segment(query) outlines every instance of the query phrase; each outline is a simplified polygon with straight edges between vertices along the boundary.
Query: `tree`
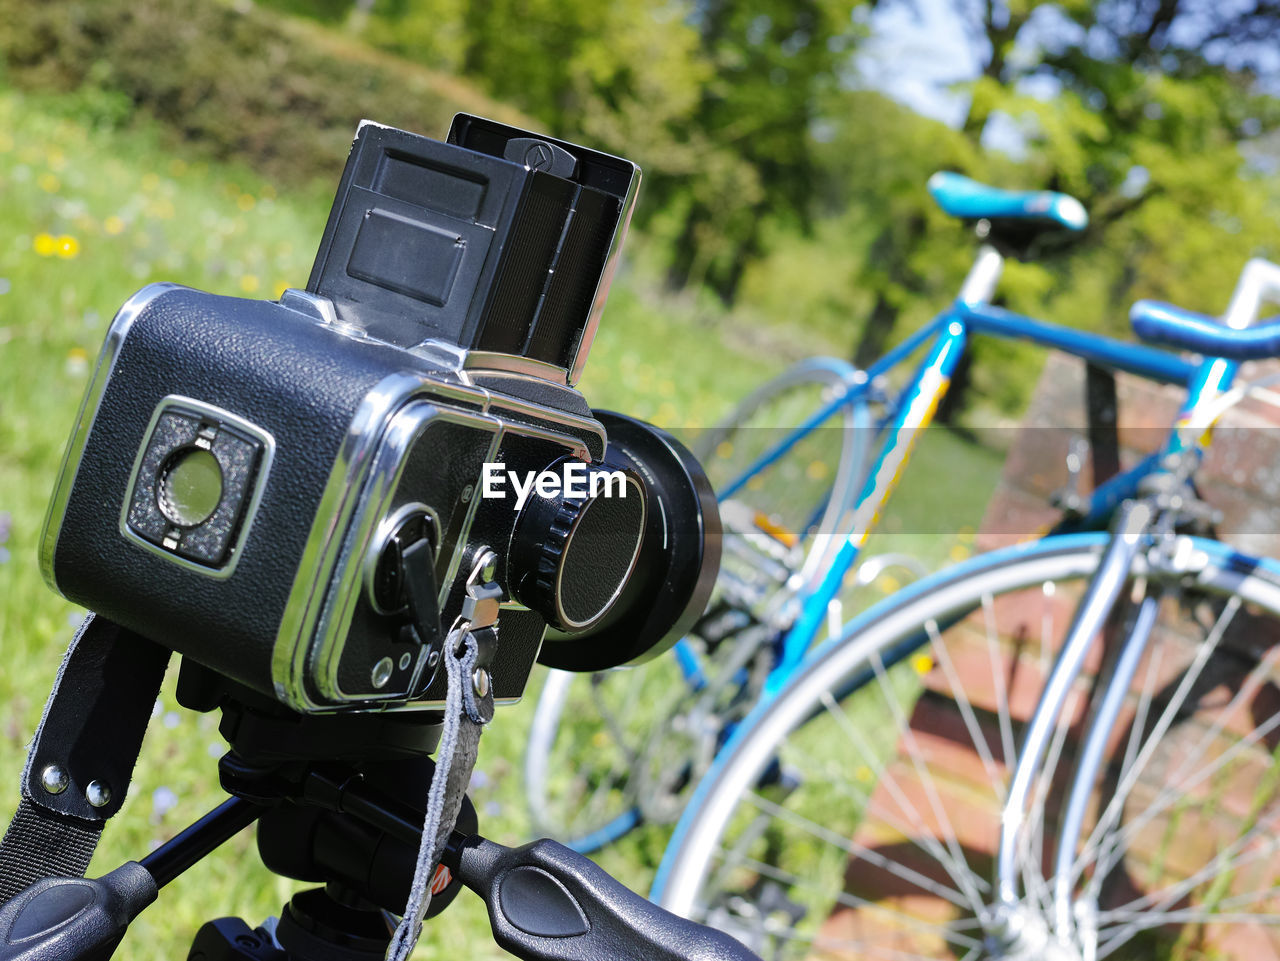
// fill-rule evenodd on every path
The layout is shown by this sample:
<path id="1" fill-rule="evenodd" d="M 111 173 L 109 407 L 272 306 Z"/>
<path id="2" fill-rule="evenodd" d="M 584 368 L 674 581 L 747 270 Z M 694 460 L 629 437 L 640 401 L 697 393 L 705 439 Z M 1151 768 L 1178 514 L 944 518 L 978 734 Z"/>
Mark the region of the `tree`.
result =
<path id="1" fill-rule="evenodd" d="M 1158 295 L 1215 313 L 1225 305 L 1230 285 L 1247 256 L 1276 254 L 1275 189 L 1248 160 L 1243 147 L 1280 126 L 1280 106 L 1268 93 L 1280 73 L 1270 55 L 1280 38 L 1280 5 L 1267 0 L 1244 6 L 1208 0 L 1065 0 L 1059 3 L 1033 3 L 1026 0 L 955 0 L 983 62 L 960 132 L 971 148 L 954 156 L 957 168 L 979 176 L 993 157 L 980 149 L 996 121 L 1017 126 L 1025 156 L 1013 185 L 1063 190 L 1081 199 L 1092 214 L 1089 230 L 1052 274 L 1035 266 L 1011 269 L 1003 289 L 1010 305 L 1084 326 L 1117 328 L 1129 301 L 1143 295 Z M 912 233 L 884 246 L 865 276 L 890 300 L 901 279 L 922 274 L 922 235 Z M 897 313 L 889 303 L 871 336 L 887 342 Z"/>
<path id="2" fill-rule="evenodd" d="M 692 183 L 696 193 L 669 183 L 659 189 L 684 197 L 684 217 L 673 247 L 671 278 L 676 287 L 705 280 L 725 302 L 732 302 L 747 262 L 760 253 L 761 225 L 771 218 L 799 231 L 809 229 L 819 173 L 815 157 L 814 131 L 820 120 L 825 95 L 836 87 L 856 36 L 852 16 L 855 0 L 703 0 L 695 8 L 694 23 L 699 33 L 702 57 L 712 70 L 711 80 L 703 86 L 687 133 L 705 137 L 720 151 L 730 151 L 747 165 L 719 184 Z"/>

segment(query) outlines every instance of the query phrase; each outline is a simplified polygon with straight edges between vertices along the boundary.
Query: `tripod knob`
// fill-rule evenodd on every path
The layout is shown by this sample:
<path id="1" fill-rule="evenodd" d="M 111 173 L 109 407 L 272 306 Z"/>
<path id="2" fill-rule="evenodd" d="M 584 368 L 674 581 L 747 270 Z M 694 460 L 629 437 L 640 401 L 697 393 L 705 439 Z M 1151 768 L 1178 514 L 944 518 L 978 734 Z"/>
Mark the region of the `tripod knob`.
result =
<path id="1" fill-rule="evenodd" d="M 16 895 L 0 909 L 0 961 L 107 961 L 133 918 L 157 897 L 157 885 L 151 874 L 138 862 L 129 862 L 99 879 L 59 877 L 41 879 Z"/>
<path id="2" fill-rule="evenodd" d="M 445 861 L 456 861 L 455 871 L 462 882 L 487 901 L 494 938 L 501 947 L 527 961 L 594 961 L 601 958 L 642 961 L 761 961 L 757 956 L 729 935 L 667 912 L 618 882 L 589 859 L 547 838 L 512 849 L 476 836 L 452 844 Z"/>

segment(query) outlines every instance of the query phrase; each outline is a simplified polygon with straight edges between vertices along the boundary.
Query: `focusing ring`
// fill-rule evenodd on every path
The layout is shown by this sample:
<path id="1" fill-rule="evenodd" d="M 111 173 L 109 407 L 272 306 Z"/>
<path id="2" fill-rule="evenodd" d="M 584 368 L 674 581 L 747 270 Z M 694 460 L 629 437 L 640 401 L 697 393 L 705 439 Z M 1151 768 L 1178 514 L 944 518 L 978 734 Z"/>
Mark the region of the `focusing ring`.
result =
<path id="1" fill-rule="evenodd" d="M 517 520 L 512 539 L 508 567 L 513 575 L 512 593 L 516 600 L 540 614 L 552 627 L 569 634 L 584 631 L 598 623 L 613 607 L 632 573 L 644 537 L 646 504 L 643 490 L 637 478 L 625 471 L 610 471 L 588 465 L 585 472 L 584 496 L 569 496 L 562 492 L 549 497 L 531 497 Z"/>

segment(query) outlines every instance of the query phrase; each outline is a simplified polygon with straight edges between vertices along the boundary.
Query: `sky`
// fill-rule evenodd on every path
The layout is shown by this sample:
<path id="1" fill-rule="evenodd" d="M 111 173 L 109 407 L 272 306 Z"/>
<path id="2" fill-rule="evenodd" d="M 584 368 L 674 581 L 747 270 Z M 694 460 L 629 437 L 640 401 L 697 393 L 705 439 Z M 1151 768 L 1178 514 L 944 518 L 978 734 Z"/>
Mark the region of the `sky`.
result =
<path id="1" fill-rule="evenodd" d="M 952 0 L 915 0 L 915 4 L 895 3 L 881 5 L 871 17 L 871 37 L 859 50 L 858 66 L 865 82 L 923 114 L 957 127 L 962 122 L 968 107 L 968 93 L 948 89 L 949 85 L 974 79 L 982 69 L 977 52 L 965 34 L 966 26 L 956 12 Z"/>
<path id="2" fill-rule="evenodd" d="M 966 33 L 968 27 L 956 11 L 954 0 L 917 0 L 879 5 L 870 20 L 871 36 L 858 53 L 858 67 L 863 82 L 922 114 L 958 128 L 968 111 L 969 95 L 961 85 L 978 77 L 983 65 L 980 59 L 982 51 Z M 1011 119 L 998 113 L 990 118 L 981 138 L 985 146 L 1019 157 L 1025 153 L 1025 138 Z"/>

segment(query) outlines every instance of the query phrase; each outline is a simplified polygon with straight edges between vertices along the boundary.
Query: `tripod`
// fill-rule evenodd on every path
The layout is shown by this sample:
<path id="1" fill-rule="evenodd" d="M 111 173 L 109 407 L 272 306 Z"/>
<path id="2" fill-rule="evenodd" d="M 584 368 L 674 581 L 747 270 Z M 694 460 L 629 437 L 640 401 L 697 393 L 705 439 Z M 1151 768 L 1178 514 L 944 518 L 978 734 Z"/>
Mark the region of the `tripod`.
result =
<path id="1" fill-rule="evenodd" d="M 403 909 L 420 839 L 424 813 L 413 801 L 424 797 L 435 766 L 427 755 L 435 748 L 441 726 L 433 715 L 403 714 L 301 717 L 223 686 L 184 668 L 178 700 L 195 709 L 222 708 L 221 731 L 232 747 L 219 763 L 221 784 L 233 797 L 140 861 L 130 862 L 99 879 L 47 878 L 30 886 L 0 908 L 0 961 L 108 961 L 132 919 L 157 897 L 158 890 L 255 820 L 259 823 L 259 851 L 269 869 L 286 876 L 325 884 L 293 896 L 277 921 L 252 928 L 240 918 L 224 918 L 206 923 L 195 936 L 187 961 L 375 961 L 384 957 L 395 923 L 390 913 Z M 519 958 L 555 961 L 637 958 L 656 961 L 753 961 L 755 956 L 730 936 L 668 913 L 631 891 L 586 858 L 548 839 L 509 849 L 477 835 L 474 809 L 466 804 L 432 883 L 431 917 L 444 910 L 464 885 L 486 900 L 495 941 Z"/>

